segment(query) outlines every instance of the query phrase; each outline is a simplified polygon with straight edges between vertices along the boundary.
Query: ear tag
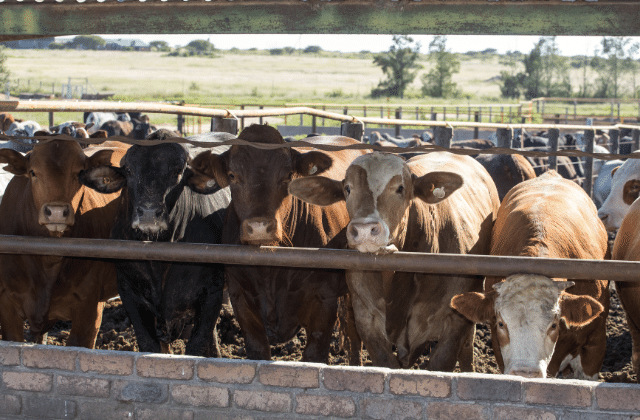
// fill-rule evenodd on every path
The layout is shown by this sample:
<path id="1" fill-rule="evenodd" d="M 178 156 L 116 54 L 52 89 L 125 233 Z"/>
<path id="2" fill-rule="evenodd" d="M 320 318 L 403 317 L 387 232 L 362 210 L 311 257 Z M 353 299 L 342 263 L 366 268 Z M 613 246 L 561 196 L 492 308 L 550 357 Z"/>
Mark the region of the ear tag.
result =
<path id="1" fill-rule="evenodd" d="M 440 187 L 439 188 L 435 188 L 433 191 L 433 194 L 436 198 L 441 199 L 445 197 L 444 187 Z"/>
<path id="2" fill-rule="evenodd" d="M 206 186 L 209 188 L 213 188 L 216 184 L 215 180 L 211 179 L 207 181 Z"/>
<path id="3" fill-rule="evenodd" d="M 317 166 L 314 165 L 314 166 L 310 168 L 309 173 L 309 175 L 311 175 L 315 174 L 318 170 Z"/>

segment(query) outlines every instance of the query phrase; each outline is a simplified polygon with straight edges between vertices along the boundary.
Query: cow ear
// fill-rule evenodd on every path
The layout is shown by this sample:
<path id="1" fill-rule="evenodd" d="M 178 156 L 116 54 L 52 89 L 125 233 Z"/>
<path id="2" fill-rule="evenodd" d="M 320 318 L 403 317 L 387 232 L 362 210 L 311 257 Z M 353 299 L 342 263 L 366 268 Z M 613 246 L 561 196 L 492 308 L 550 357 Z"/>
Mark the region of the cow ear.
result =
<path id="1" fill-rule="evenodd" d="M 454 296 L 451 300 L 450 306 L 471 321 L 477 323 L 481 323 L 489 321 L 495 318 L 495 300 L 498 294 L 495 290 L 487 293 L 470 292 Z"/>
<path id="2" fill-rule="evenodd" d="M 5 170 L 16 175 L 26 175 L 28 170 L 28 158 L 16 151 L 11 149 L 0 149 L 0 163 L 7 163 L 8 165 L 3 168 Z"/>
<path id="3" fill-rule="evenodd" d="M 290 194 L 310 204 L 321 206 L 328 206 L 340 201 L 345 201 L 343 190 L 343 186 L 342 182 L 321 176 L 315 177 L 316 176 L 309 177 L 299 178 L 292 180 L 289 184 L 288 190 Z"/>
<path id="4" fill-rule="evenodd" d="M 611 176 L 613 177 L 614 175 L 621 166 L 621 165 L 614 167 L 611 171 Z"/>
<path id="5" fill-rule="evenodd" d="M 113 150 L 101 150 L 88 157 L 86 161 L 86 169 L 101 166 L 109 166 L 111 163 L 111 157 L 113 153 Z"/>
<path id="6" fill-rule="evenodd" d="M 603 305 L 591 296 L 581 295 L 573 295 L 568 293 L 562 292 L 559 299 L 560 312 L 569 327 L 581 327 L 587 325 L 599 316 L 604 310 Z"/>
<path id="7" fill-rule="evenodd" d="M 414 196 L 419 198 L 429 204 L 435 204 L 444 200 L 463 185 L 463 178 L 457 174 L 450 172 L 441 172 L 437 171 L 428 173 L 420 177 L 412 175 L 413 181 L 413 188 Z"/>
<path id="8" fill-rule="evenodd" d="M 221 188 L 217 183 L 215 179 L 201 173 L 196 173 L 190 169 L 188 167 L 185 171 L 184 178 L 189 188 L 196 192 L 200 194 L 212 194 L 220 190 Z"/>
<path id="9" fill-rule="evenodd" d="M 104 130 L 99 130 L 89 135 L 89 138 L 106 138 L 108 137 L 108 133 Z"/>
<path id="10" fill-rule="evenodd" d="M 307 176 L 318 175 L 329 169 L 333 165 L 333 160 L 330 156 L 318 151 L 313 151 L 305 153 L 301 153 L 294 149 L 291 149 L 294 171 L 301 176 Z"/>
<path id="11" fill-rule="evenodd" d="M 198 176 L 201 184 L 205 179 L 214 181 L 221 188 L 226 188 L 229 184 L 227 172 L 227 158 L 229 151 L 227 151 L 219 155 L 214 154 L 210 151 L 206 151 L 199 154 L 189 162 L 189 167 L 192 171 L 194 175 L 192 176 Z"/>
<path id="12" fill-rule="evenodd" d="M 104 165 L 100 166 L 94 166 L 81 171 L 78 178 L 80 183 L 92 189 L 104 194 L 110 194 L 118 191 L 126 185 L 126 177 L 121 168 L 117 168 L 110 165 Z"/>

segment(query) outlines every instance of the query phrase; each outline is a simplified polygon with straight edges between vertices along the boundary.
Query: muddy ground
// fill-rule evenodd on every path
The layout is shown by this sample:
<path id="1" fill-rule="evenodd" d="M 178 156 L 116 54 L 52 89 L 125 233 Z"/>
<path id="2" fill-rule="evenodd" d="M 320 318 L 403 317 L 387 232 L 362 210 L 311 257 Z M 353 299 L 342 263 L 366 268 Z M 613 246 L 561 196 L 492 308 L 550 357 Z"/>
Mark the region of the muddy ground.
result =
<path id="1" fill-rule="evenodd" d="M 625 318 L 616 293 L 612 291 L 611 307 L 607 325 L 607 352 L 600 376 L 600 381 L 611 382 L 635 382 L 636 378 L 630 362 L 632 345 Z M 96 348 L 120 351 L 138 351 L 135 335 L 126 312 L 119 299 L 108 303 L 104 312 L 102 325 L 96 343 Z M 244 341 L 238 324 L 234 318 L 230 307 L 224 306 L 217 327 L 223 358 L 241 358 L 245 357 Z M 498 374 L 499 372 L 491 346 L 489 327 L 485 325 L 479 325 L 476 333 L 474 354 L 475 368 L 477 372 Z M 300 361 L 306 340 L 306 336 L 303 329 L 295 339 L 272 347 L 272 357 L 277 360 Z M 69 323 L 59 322 L 48 335 L 48 344 L 63 345 L 68 337 Z M 337 330 L 332 341 L 329 365 L 346 365 L 348 361 L 345 352 L 340 349 Z M 185 343 L 181 340 L 172 343 L 172 353 L 177 354 L 184 354 Z M 413 368 L 424 369 L 428 354 L 428 348 Z M 365 350 L 365 365 L 371 365 Z"/>

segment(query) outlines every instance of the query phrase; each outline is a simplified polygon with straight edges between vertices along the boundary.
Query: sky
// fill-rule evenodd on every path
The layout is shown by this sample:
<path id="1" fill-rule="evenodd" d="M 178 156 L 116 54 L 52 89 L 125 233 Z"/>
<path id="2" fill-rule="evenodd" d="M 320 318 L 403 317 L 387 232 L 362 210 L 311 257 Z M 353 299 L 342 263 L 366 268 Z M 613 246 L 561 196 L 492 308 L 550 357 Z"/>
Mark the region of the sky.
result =
<path id="1" fill-rule="evenodd" d="M 252 48 L 265 49 L 289 47 L 302 48 L 312 45 L 316 45 L 327 51 L 358 52 L 365 50 L 373 52 L 387 51 L 392 43 L 392 35 L 376 35 L 276 34 L 200 34 L 178 35 L 99 35 L 105 39 L 116 38 L 136 38 L 146 42 L 157 40 L 167 41 L 171 46 L 183 46 L 196 39 L 208 39 L 216 48 L 225 50 L 233 48 L 246 49 Z M 448 35 L 447 40 L 447 48 L 456 53 L 462 53 L 470 51 L 481 51 L 487 48 L 495 48 L 502 54 L 508 51 L 519 51 L 527 54 L 538 40 L 540 36 L 490 35 Z M 555 39 L 563 55 L 567 56 L 578 55 L 593 55 L 595 48 L 599 47 L 602 37 L 594 36 L 559 36 Z M 426 53 L 433 36 L 429 35 L 412 35 L 415 41 L 420 42 L 422 46 L 421 51 Z M 635 42 L 640 42 L 640 37 L 633 37 Z"/>

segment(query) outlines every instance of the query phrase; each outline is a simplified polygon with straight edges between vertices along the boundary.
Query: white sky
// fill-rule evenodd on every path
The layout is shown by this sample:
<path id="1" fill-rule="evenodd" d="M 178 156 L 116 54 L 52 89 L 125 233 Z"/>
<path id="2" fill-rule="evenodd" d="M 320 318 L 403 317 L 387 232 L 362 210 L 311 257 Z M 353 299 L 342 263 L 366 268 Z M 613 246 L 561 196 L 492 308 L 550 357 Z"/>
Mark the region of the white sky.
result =
<path id="1" fill-rule="evenodd" d="M 273 34 L 200 34 L 178 35 L 139 35 L 99 35 L 105 39 L 114 38 L 137 38 L 147 42 L 158 40 L 165 40 L 172 46 L 183 46 L 196 39 L 208 39 L 217 49 L 229 49 L 235 47 L 241 49 L 257 48 L 264 49 L 289 47 L 304 48 L 310 45 L 317 45 L 326 51 L 358 52 L 364 50 L 375 52 L 387 51 L 392 43 L 392 35 L 365 35 Z M 447 46 L 452 52 L 461 53 L 469 51 L 481 51 L 487 48 L 495 48 L 500 53 L 516 50 L 528 54 L 540 36 L 506 36 L 478 35 L 448 35 L 447 40 Z M 562 55 L 570 56 L 575 55 L 592 55 L 595 48 L 599 47 L 602 37 L 592 36 L 558 36 L 556 39 Z M 427 52 L 429 43 L 434 37 L 430 35 L 413 35 L 414 40 L 422 44 L 421 52 Z M 633 37 L 635 42 L 640 42 L 640 37 Z"/>

